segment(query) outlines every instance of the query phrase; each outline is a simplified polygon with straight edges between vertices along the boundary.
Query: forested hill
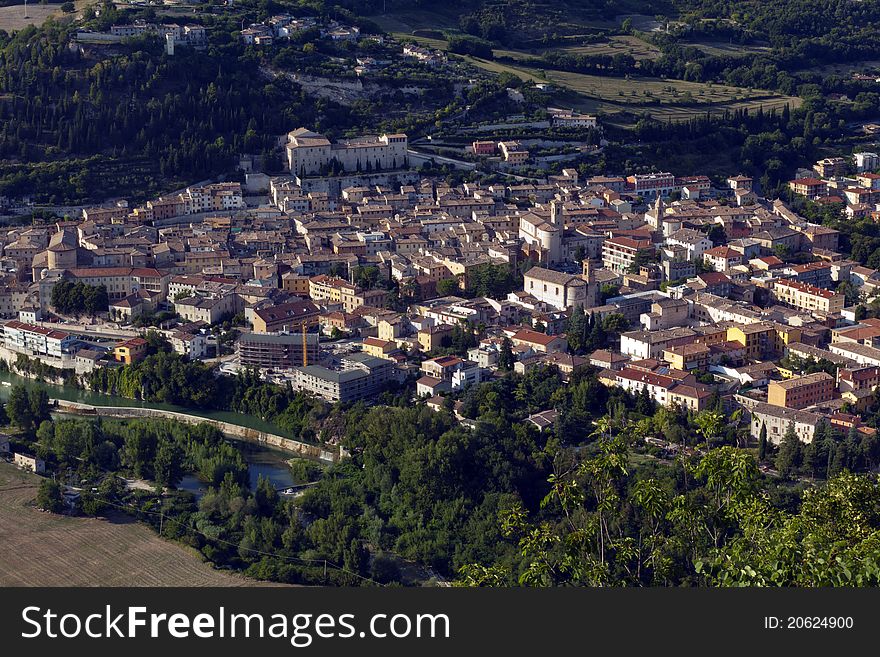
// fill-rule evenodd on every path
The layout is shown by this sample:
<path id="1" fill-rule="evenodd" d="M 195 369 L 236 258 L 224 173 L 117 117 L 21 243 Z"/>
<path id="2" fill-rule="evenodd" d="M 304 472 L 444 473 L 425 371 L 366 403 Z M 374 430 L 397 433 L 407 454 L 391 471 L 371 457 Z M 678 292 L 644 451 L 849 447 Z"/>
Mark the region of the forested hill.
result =
<path id="1" fill-rule="evenodd" d="M 45 190 L 44 201 L 88 200 L 100 179 L 103 196 L 129 194 L 134 188 L 146 194 L 168 188 L 170 182 L 188 182 L 230 170 L 239 152 L 268 152 L 276 136 L 300 125 L 343 128 L 351 123 L 350 110 L 305 96 L 297 85 L 283 78 L 269 78 L 260 72 L 259 62 L 245 56 L 231 31 L 213 30 L 208 51 L 179 48 L 173 57 L 164 56 L 159 40 L 141 39 L 113 48 L 111 52 L 81 51 L 68 47 L 68 28 L 51 22 L 41 29 L 29 28 L 10 36 L 0 31 L 0 160 L 0 194 L 17 196 Z"/>

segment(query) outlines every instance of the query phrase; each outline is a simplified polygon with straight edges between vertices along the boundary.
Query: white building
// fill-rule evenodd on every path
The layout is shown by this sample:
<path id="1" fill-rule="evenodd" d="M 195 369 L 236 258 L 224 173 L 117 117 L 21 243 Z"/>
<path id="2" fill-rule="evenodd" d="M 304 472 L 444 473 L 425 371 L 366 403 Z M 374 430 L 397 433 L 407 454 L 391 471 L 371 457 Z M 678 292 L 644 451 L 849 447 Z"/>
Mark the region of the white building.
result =
<path id="1" fill-rule="evenodd" d="M 12 320 L 3 325 L 3 336 L 5 346 L 9 349 L 32 356 L 48 356 L 52 358 L 61 359 L 63 355 L 69 355 L 76 338 L 69 333 Z"/>
<path id="2" fill-rule="evenodd" d="M 578 276 L 540 267 L 533 267 L 524 274 L 524 291 L 539 300 L 559 310 L 564 310 L 578 306 L 583 307 L 588 304 L 588 286 L 586 281 Z"/>
<path id="3" fill-rule="evenodd" d="M 703 233 L 699 231 L 690 229 L 681 229 L 671 234 L 666 240 L 666 244 L 670 246 L 678 245 L 684 248 L 686 252 L 686 259 L 690 261 L 697 259 L 702 259 L 704 253 L 713 247 L 712 241 Z"/>
<path id="4" fill-rule="evenodd" d="M 302 176 L 326 173 L 333 162 L 344 172 L 369 172 L 400 169 L 408 166 L 408 140 L 405 134 L 384 134 L 380 136 L 369 136 L 333 143 L 324 136 L 302 127 L 289 133 L 286 147 L 289 169 L 292 175 Z"/>
<path id="5" fill-rule="evenodd" d="M 880 168 L 880 155 L 872 152 L 860 152 L 853 154 L 853 158 L 857 172 L 873 171 Z"/>

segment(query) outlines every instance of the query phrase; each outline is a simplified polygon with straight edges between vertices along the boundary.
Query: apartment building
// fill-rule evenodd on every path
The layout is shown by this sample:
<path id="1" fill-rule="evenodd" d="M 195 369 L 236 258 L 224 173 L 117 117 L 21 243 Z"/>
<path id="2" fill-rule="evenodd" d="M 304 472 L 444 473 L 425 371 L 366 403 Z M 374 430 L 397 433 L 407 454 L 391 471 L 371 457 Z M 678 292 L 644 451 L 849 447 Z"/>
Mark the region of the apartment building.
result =
<path id="1" fill-rule="evenodd" d="M 845 306 L 845 295 L 797 281 L 786 279 L 782 279 L 773 284 L 772 293 L 775 299 L 781 304 L 802 310 L 835 313 L 840 312 Z"/>
<path id="2" fill-rule="evenodd" d="M 768 386 L 768 395 L 767 400 L 769 404 L 788 408 L 801 409 L 832 399 L 834 395 L 834 377 L 825 372 L 816 373 L 781 381 L 771 381 Z"/>
<path id="3" fill-rule="evenodd" d="M 9 349 L 30 356 L 44 356 L 56 359 L 60 359 L 64 356 L 72 354 L 77 340 L 75 336 L 66 332 L 25 323 L 14 319 L 3 324 L 3 332 L 4 346 Z"/>
<path id="4" fill-rule="evenodd" d="M 304 391 L 331 402 L 350 402 L 375 397 L 383 390 L 391 378 L 394 365 L 390 360 L 373 357 L 363 353 L 348 355 L 342 359 L 342 369 L 336 370 L 318 365 L 311 365 L 295 368 L 294 389 Z"/>
<path id="5" fill-rule="evenodd" d="M 789 181 L 789 189 L 796 194 L 812 199 L 823 197 L 828 195 L 828 191 L 827 184 L 822 180 L 814 178 L 802 178 Z"/>
<path id="6" fill-rule="evenodd" d="M 789 427 L 793 426 L 796 436 L 804 443 L 812 442 L 816 429 L 822 420 L 822 416 L 811 412 L 755 401 L 749 398 L 736 395 L 736 399 L 743 407 L 749 420 L 751 437 L 755 440 L 759 439 L 763 428 L 766 429 L 768 441 L 776 446 L 780 444 Z"/>
<path id="7" fill-rule="evenodd" d="M 627 273 L 636 261 L 640 253 L 647 255 L 653 255 L 655 250 L 650 239 L 635 239 L 625 236 L 619 236 L 606 239 L 602 245 L 602 255 L 603 265 L 615 273 L 620 274 Z"/>
<path id="8" fill-rule="evenodd" d="M 308 363 L 317 364 L 319 355 L 319 335 L 315 333 L 286 333 L 270 334 L 253 332 L 242 334 L 236 343 L 236 350 L 241 366 L 272 370 L 289 369 L 304 366 L 304 353 Z"/>
<path id="9" fill-rule="evenodd" d="M 801 328 L 775 324 L 770 322 L 758 322 L 753 324 L 731 326 L 727 328 L 727 341 L 734 341 L 742 344 L 745 350 L 745 357 L 750 360 L 760 360 L 783 352 L 788 344 L 800 342 L 802 333 Z"/>
<path id="10" fill-rule="evenodd" d="M 821 159 L 814 164 L 813 169 L 823 178 L 831 178 L 845 175 L 848 167 L 848 163 L 846 159 L 842 157 L 831 157 Z"/>

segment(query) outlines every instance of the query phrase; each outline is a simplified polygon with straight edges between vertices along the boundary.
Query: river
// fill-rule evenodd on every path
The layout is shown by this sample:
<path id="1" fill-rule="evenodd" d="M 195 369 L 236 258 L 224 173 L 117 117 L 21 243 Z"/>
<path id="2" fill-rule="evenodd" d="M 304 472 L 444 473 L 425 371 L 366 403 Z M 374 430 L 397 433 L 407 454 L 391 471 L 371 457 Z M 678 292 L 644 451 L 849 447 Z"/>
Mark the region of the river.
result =
<path id="1" fill-rule="evenodd" d="M 277 490 L 284 489 L 296 484 L 287 463 L 289 456 L 281 452 L 247 443 L 235 441 L 247 461 L 251 490 L 255 490 L 259 476 L 267 477 Z M 192 474 L 186 474 L 178 485 L 178 489 L 192 492 L 198 500 L 206 490 L 206 484 Z"/>
<path id="2" fill-rule="evenodd" d="M 134 407 L 151 408 L 178 412 L 221 421 L 269 433 L 295 438 L 291 434 L 272 424 L 253 416 L 225 411 L 203 411 L 170 404 L 148 402 L 88 391 L 77 387 L 37 381 L 19 376 L 10 372 L 0 372 L 0 401 L 7 402 L 13 385 L 18 384 L 45 387 L 51 398 L 99 406 Z M 295 484 L 287 462 L 292 455 L 273 449 L 234 439 L 234 444 L 241 450 L 248 464 L 251 488 L 255 488 L 259 476 L 268 477 L 276 488 L 283 489 Z M 205 484 L 192 475 L 186 475 L 177 487 L 194 492 L 198 498 L 204 490 Z"/>
<path id="3" fill-rule="evenodd" d="M 158 403 L 132 399 L 85 390 L 75 386 L 55 384 L 22 377 L 10 372 L 0 372 L 0 401 L 7 401 L 13 384 L 23 384 L 30 386 L 40 386 L 46 388 L 51 398 L 87 404 L 97 406 L 151 408 L 177 412 L 225 422 L 249 428 L 266 433 L 279 435 L 288 438 L 297 439 L 295 435 L 271 423 L 254 416 L 226 411 L 203 410 L 190 408 L 167 403 Z"/>

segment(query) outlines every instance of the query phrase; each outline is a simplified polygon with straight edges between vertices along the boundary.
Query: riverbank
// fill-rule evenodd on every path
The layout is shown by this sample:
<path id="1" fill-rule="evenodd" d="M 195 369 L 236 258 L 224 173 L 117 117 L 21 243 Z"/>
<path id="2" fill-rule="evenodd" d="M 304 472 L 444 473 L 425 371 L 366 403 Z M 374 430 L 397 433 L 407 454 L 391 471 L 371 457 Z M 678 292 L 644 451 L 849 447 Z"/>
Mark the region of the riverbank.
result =
<path id="1" fill-rule="evenodd" d="M 340 458 L 340 451 L 338 447 L 327 448 L 322 446 L 297 440 L 295 436 L 258 417 L 229 411 L 201 410 L 182 407 L 172 404 L 130 399 L 88 390 L 75 386 L 43 381 L 10 371 L 0 372 L 0 401 L 7 401 L 12 385 L 19 384 L 44 387 L 53 401 L 68 407 L 57 411 L 64 413 L 125 418 L 148 417 L 166 417 L 190 423 L 209 422 L 231 438 L 278 449 L 299 456 L 317 459 L 327 462 L 337 462 Z"/>
<path id="2" fill-rule="evenodd" d="M 307 458 L 312 458 L 332 463 L 339 460 L 339 450 L 328 450 L 321 447 L 236 424 L 214 419 L 169 410 L 142 407 L 98 406 L 61 399 L 51 399 L 50 401 L 60 413 L 128 419 L 137 418 L 167 418 L 190 424 L 206 423 L 216 427 L 226 435 L 236 439 L 282 450 Z"/>

